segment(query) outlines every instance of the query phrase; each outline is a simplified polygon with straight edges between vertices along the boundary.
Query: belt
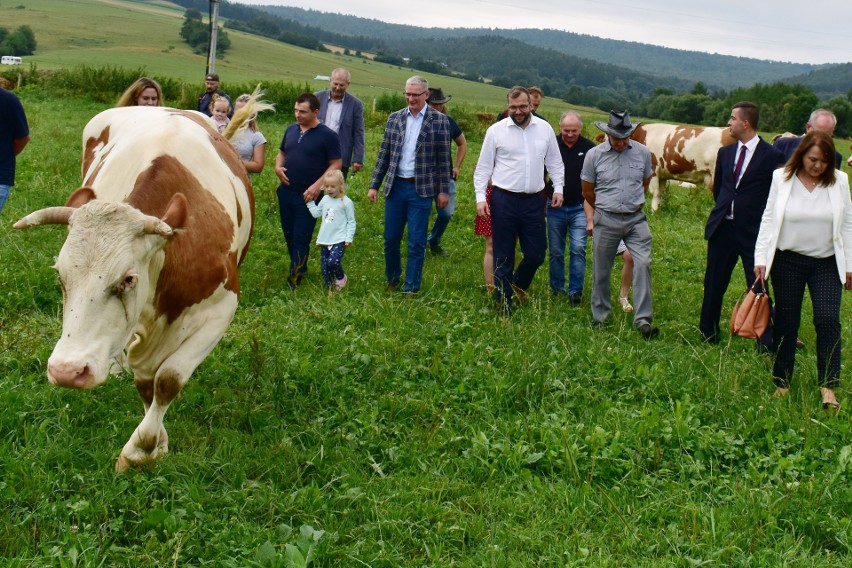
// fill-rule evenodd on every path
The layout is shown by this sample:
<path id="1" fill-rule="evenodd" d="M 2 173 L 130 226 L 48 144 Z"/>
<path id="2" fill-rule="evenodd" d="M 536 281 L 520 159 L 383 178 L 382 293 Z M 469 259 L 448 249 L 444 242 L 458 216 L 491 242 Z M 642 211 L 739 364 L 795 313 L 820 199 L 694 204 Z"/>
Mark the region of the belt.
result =
<path id="1" fill-rule="evenodd" d="M 496 186 L 492 186 L 494 190 L 500 191 L 500 192 L 514 196 L 521 199 L 539 198 L 543 196 L 545 190 L 541 190 L 535 193 L 518 192 L 512 191 Z"/>
<path id="2" fill-rule="evenodd" d="M 641 206 L 637 209 L 633 211 L 624 212 L 603 210 L 605 212 L 612 215 L 631 215 L 639 213 L 643 211 L 644 206 L 645 205 Z"/>
<path id="3" fill-rule="evenodd" d="M 410 183 L 414 183 L 415 181 L 415 177 L 408 177 L 396 176 L 396 179 L 406 182 Z"/>

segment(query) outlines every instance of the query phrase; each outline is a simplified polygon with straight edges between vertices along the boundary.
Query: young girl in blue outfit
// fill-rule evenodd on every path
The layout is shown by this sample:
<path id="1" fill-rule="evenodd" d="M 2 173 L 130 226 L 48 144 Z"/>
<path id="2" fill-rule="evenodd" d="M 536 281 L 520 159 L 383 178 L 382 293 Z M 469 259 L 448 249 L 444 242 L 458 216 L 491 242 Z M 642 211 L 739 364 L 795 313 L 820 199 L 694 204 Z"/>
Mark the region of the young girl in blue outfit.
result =
<path id="1" fill-rule="evenodd" d="M 342 267 L 342 259 L 346 248 L 351 245 L 356 227 L 354 204 L 344 193 L 344 178 L 340 170 L 331 170 L 324 175 L 322 188 L 326 193 L 318 205 L 311 201 L 306 204 L 313 217 L 322 219 L 316 242 L 321 248 L 321 269 L 326 287 L 330 290 L 341 291 L 349 280 Z"/>

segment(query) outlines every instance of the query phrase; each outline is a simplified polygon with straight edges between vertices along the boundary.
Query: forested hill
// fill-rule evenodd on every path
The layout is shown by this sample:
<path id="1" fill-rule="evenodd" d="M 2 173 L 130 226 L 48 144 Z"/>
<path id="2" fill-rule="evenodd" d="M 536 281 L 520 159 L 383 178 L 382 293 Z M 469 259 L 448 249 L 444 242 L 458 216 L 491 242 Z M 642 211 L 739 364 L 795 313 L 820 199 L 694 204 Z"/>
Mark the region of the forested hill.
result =
<path id="1" fill-rule="evenodd" d="M 770 83 L 831 66 L 821 66 L 773 61 L 673 49 L 643 43 L 614 40 L 556 30 L 522 29 L 516 30 L 480 28 L 429 28 L 387 23 L 377 20 L 292 7 L 267 5 L 258 7 L 272 14 L 308 25 L 344 34 L 349 30 L 387 42 L 406 41 L 421 39 L 443 39 L 489 35 L 515 39 L 531 45 L 548 48 L 574 56 L 628 68 L 645 75 L 678 78 L 689 84 L 701 82 L 705 85 L 727 89 L 759 83 Z M 738 73 L 730 73 L 735 67 Z"/>
<path id="2" fill-rule="evenodd" d="M 802 75 L 793 76 L 782 81 L 789 84 L 801 84 L 809 87 L 823 99 L 839 96 L 844 96 L 852 92 L 852 63 L 846 63 L 825 69 L 821 68 Z"/>
<path id="3" fill-rule="evenodd" d="M 638 100 L 638 95 L 647 96 L 659 87 L 667 87 L 680 92 L 689 90 L 694 84 L 672 77 L 656 77 L 619 66 L 577 57 L 549 49 L 529 45 L 517 40 L 495 36 L 457 37 L 451 41 L 435 39 L 385 40 L 385 44 L 393 51 L 409 57 L 413 67 L 429 72 L 441 73 L 440 65 L 446 65 L 472 79 L 483 77 L 495 84 L 508 87 L 517 84 L 534 84 L 539 86 L 549 95 L 576 100 L 579 94 L 566 94 L 581 87 L 594 90 L 598 95 L 607 90 L 614 103 L 625 105 Z M 428 54 L 428 60 L 416 54 Z"/>

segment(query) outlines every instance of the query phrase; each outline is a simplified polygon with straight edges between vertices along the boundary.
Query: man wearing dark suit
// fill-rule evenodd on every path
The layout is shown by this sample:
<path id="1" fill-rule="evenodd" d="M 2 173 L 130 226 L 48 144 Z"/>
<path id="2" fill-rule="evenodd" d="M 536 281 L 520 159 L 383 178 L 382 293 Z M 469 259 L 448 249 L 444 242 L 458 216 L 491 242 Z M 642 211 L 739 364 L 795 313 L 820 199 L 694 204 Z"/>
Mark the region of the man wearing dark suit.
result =
<path id="1" fill-rule="evenodd" d="M 805 126 L 805 133 L 815 130 L 823 132 L 833 137 L 837 121 L 835 114 L 829 110 L 820 108 L 813 111 L 810 116 Z M 796 136 L 792 137 L 782 137 L 777 139 L 773 144 L 775 148 L 782 152 L 786 161 L 789 160 L 802 141 L 803 136 Z M 841 170 L 842 164 L 842 155 L 836 151 L 836 168 Z"/>
<path id="2" fill-rule="evenodd" d="M 427 236 L 428 223 L 433 202 L 437 196 L 438 208 L 447 206 L 452 170 L 451 142 L 448 118 L 425 103 L 429 94 L 427 80 L 419 76 L 412 76 L 406 83 L 404 93 L 408 106 L 391 114 L 388 119 L 367 196 L 370 201 L 376 202 L 379 188 L 384 180 L 385 212 L 384 249 L 388 289 L 392 291 L 399 286 L 402 275 L 400 246 L 404 230 L 408 224 L 407 257 L 403 294 L 415 295 L 420 289 Z"/>
<path id="3" fill-rule="evenodd" d="M 342 172 L 345 178 L 351 166 L 353 174 L 360 171 L 364 161 L 365 133 L 363 106 L 362 101 L 347 92 L 351 77 L 349 71 L 343 68 L 338 68 L 331 72 L 330 89 L 314 93 L 320 102 L 319 120 L 338 134 L 343 162 Z"/>
<path id="4" fill-rule="evenodd" d="M 757 136 L 759 113 L 757 106 L 750 102 L 739 102 L 733 107 L 728 124 L 731 134 L 738 142 L 721 147 L 717 155 L 713 192 L 716 203 L 710 214 L 705 230 L 708 248 L 700 326 L 704 341 L 717 344 L 719 337 L 722 302 L 738 258 L 742 260 L 746 283 L 750 288 L 754 282 L 754 251 L 763 212 L 768 198 L 773 171 L 784 164 L 783 154 Z M 759 341 L 764 348 L 771 349 L 771 327 Z"/>

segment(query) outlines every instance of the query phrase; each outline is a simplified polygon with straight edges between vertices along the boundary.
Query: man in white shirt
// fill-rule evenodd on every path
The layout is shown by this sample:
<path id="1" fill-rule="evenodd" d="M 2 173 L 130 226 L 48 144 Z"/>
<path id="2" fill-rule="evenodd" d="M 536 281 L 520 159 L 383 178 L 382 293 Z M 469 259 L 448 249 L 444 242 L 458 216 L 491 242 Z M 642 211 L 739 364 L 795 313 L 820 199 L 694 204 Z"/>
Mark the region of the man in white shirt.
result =
<path id="1" fill-rule="evenodd" d="M 487 130 L 474 175 L 478 217 L 491 216 L 494 257 L 495 295 L 501 314 L 508 317 L 512 314 L 512 298 L 515 291 L 521 295 L 528 289 L 539 266 L 544 262 L 547 243 L 546 239 L 544 179 L 542 173 L 546 167 L 554 186 L 552 207 L 560 207 L 563 201 L 564 167 L 553 130 L 548 123 L 532 114 L 530 93 L 525 87 L 515 86 L 507 94 L 509 118 L 496 123 Z M 515 269 L 515 250 L 516 238 L 520 243 L 523 258 Z M 486 203 L 486 189 L 490 178 L 493 187 L 491 207 Z"/>
<path id="2" fill-rule="evenodd" d="M 704 283 L 704 294 L 699 325 L 704 342 L 716 344 L 720 341 L 720 318 L 724 296 L 737 263 L 741 259 L 747 287 L 754 285 L 754 251 L 763 213 L 769 194 L 773 171 L 784 164 L 784 154 L 758 137 L 759 109 L 754 103 L 743 101 L 733 105 L 728 123 L 731 135 L 738 141 L 722 147 L 718 152 L 713 180 L 715 204 L 709 215 L 705 228 L 707 242 L 707 260 Z M 772 350 L 772 325 L 758 342 L 761 349 Z"/>

